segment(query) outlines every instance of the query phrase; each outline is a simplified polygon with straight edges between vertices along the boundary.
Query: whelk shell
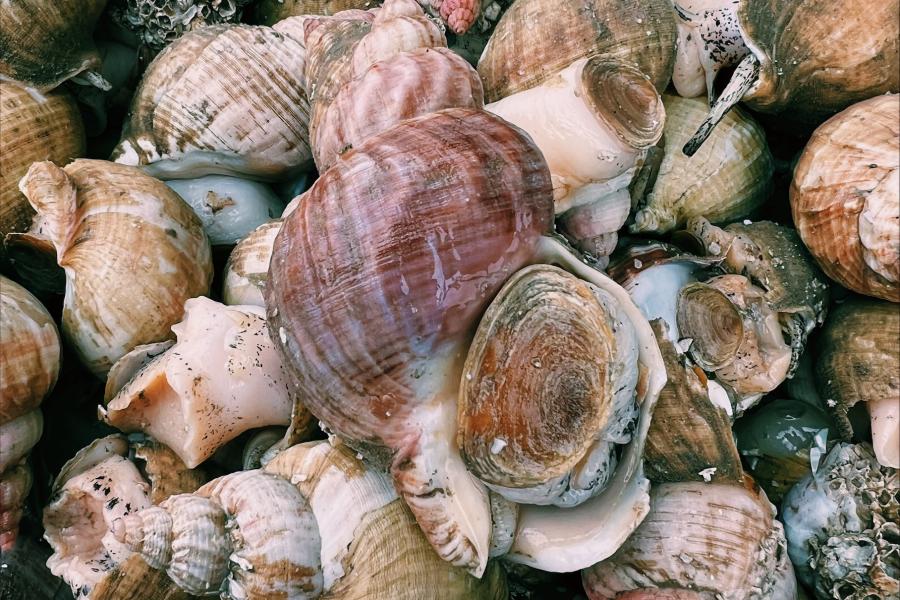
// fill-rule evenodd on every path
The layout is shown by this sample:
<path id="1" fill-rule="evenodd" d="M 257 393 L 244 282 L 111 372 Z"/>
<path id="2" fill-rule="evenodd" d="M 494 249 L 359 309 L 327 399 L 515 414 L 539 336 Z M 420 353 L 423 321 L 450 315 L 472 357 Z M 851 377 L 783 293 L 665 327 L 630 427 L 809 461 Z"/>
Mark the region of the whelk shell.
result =
<path id="1" fill-rule="evenodd" d="M 138 345 L 160 341 L 169 335 L 169 327 L 181 317 L 186 299 L 208 292 L 213 272 L 209 245 L 197 216 L 170 188 L 135 168 L 99 160 L 77 159 L 63 169 L 48 161 L 33 164 L 19 186 L 37 212 L 29 234 L 11 234 L 7 239 L 10 253 L 38 249 L 65 270 L 65 296 L 61 329 L 83 363 L 98 377 L 105 377 L 113 363 Z"/>

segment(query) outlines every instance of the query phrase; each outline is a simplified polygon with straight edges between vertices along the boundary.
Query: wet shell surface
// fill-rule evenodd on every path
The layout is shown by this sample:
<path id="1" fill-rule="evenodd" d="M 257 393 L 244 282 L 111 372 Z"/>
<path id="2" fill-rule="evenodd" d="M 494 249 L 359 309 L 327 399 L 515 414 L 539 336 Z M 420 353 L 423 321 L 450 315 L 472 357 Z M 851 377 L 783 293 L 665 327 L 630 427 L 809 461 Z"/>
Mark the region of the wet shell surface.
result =
<path id="1" fill-rule="evenodd" d="M 871 423 L 872 443 L 876 457 L 885 466 L 900 468 L 900 312 L 896 304 L 871 299 L 853 298 L 836 306 L 826 322 L 819 344 L 815 372 L 819 391 L 837 426 L 837 433 L 846 441 L 853 439 L 855 431 L 847 414 L 857 402 L 865 402 Z"/>
<path id="2" fill-rule="evenodd" d="M 674 16 L 670 3 L 663 0 L 587 0 L 580 2 L 565 0 L 521 0 L 514 3 L 500 19 L 478 63 L 478 71 L 483 80 L 486 100 L 492 102 L 541 84 L 578 59 L 598 55 L 617 58 L 635 64 L 649 78 L 660 93 L 667 87 L 673 68 L 676 31 Z"/>
<path id="3" fill-rule="evenodd" d="M 230 256 L 226 265 L 223 286 L 223 302 L 228 305 L 249 305 L 265 307 L 264 293 L 274 241 L 282 225 L 281 220 L 275 220 L 260 225 L 237 244 Z"/>
<path id="4" fill-rule="evenodd" d="M 65 164 L 85 153 L 85 142 L 83 125 L 75 102 L 69 94 L 59 91 L 43 95 L 6 81 L 0 81 L 0 129 L 3 133 L 0 143 L 0 266 L 5 260 L 4 236 L 12 232 L 24 232 L 29 228 L 34 212 L 18 188 L 18 182 L 26 173 L 32 162 L 48 160 L 61 164 Z"/>
<path id="5" fill-rule="evenodd" d="M 65 297 L 61 330 L 84 364 L 98 377 L 104 377 L 114 362 L 138 345 L 167 339 L 170 326 L 182 317 L 184 301 L 207 292 L 212 275 L 210 247 L 198 218 L 184 201 L 161 182 L 134 168 L 103 161 L 79 159 L 62 169 L 50 162 L 35 163 L 21 182 L 21 189 L 38 213 L 28 234 L 13 234 L 7 242 L 25 250 L 35 247 L 56 256 L 52 260 L 65 270 Z"/>
<path id="6" fill-rule="evenodd" d="M 750 482 L 745 485 L 734 485 L 692 482 L 659 484 L 651 489 L 651 511 L 637 530 L 612 557 L 582 572 L 585 589 L 591 600 L 613 600 L 621 593 L 648 587 L 679 588 L 696 592 L 702 597 L 717 595 L 728 598 L 754 600 L 790 600 L 796 597 L 797 587 L 791 562 L 788 558 L 784 533 L 781 523 L 774 518 L 775 510 L 762 491 Z"/>
<path id="7" fill-rule="evenodd" d="M 124 164 L 144 167 L 149 174 L 167 179 L 197 177 L 211 174 L 232 175 L 264 180 L 286 179 L 307 169 L 310 159 L 308 136 L 309 106 L 301 78 L 307 53 L 301 42 L 275 28 L 240 25 L 216 25 L 188 33 L 165 48 L 149 66 L 134 97 L 122 140 L 112 154 L 112 160 Z"/>
<path id="8" fill-rule="evenodd" d="M 42 92 L 50 91 L 65 81 L 77 76 L 96 86 L 107 89 L 109 85 L 98 73 L 101 61 L 92 39 L 93 30 L 108 0 L 61 0 L 49 2 L 45 0 L 16 0 L 4 2 L 0 17 L 0 79 L 12 80 Z"/>
<path id="9" fill-rule="evenodd" d="M 629 228 L 632 233 L 664 233 L 684 226 L 690 217 L 701 216 L 714 223 L 725 223 L 750 215 L 766 201 L 771 190 L 773 161 L 763 130 L 749 114 L 739 109 L 729 112 L 695 155 L 687 158 L 680 149 L 706 116 L 707 108 L 703 100 L 664 95 L 666 118 L 664 133 L 664 153 L 653 184 L 642 197 L 636 198 L 638 209 Z"/>
<path id="10" fill-rule="evenodd" d="M 856 292 L 900 303 L 900 157 L 900 95 L 883 95 L 857 104 L 830 119 L 815 131 L 795 168 L 790 197 L 793 219 L 801 238 L 825 273 L 840 284 Z"/>
<path id="11" fill-rule="evenodd" d="M 107 388 L 107 404 L 100 412 L 106 422 L 126 432 L 141 431 L 168 445 L 191 469 L 201 463 L 225 443 L 248 429 L 270 425 L 290 424 L 293 401 L 280 359 L 270 338 L 261 308 L 249 306 L 228 307 L 206 298 L 187 300 L 184 320 L 172 327 L 177 339 L 175 344 L 148 362 L 120 390 Z"/>

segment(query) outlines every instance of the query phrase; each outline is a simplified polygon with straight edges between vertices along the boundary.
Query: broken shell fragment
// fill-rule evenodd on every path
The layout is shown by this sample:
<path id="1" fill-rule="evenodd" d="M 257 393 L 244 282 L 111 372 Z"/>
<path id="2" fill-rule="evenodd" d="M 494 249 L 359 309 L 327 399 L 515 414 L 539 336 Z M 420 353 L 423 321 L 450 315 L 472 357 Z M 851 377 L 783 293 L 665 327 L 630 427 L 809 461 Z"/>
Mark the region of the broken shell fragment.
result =
<path id="1" fill-rule="evenodd" d="M 814 132 L 796 166 L 790 190 L 790 200 L 793 219 L 801 238 L 824 272 L 840 284 L 858 293 L 900 303 L 900 166 L 900 95 L 879 96 L 854 105 L 827 121 Z"/>
<path id="2" fill-rule="evenodd" d="M 633 233 L 665 233 L 683 226 L 690 217 L 702 216 L 715 223 L 724 223 L 747 216 L 760 207 L 768 198 L 772 185 L 773 160 L 763 130 L 748 113 L 738 109 L 729 113 L 716 128 L 702 148 L 689 158 L 680 149 L 706 113 L 706 104 L 700 99 L 688 99 L 664 94 L 666 117 L 664 133 L 664 153 L 653 183 L 636 200 L 638 209 L 629 230 Z"/>
<path id="3" fill-rule="evenodd" d="M 0 13 L 0 79 L 11 80 L 41 92 L 47 92 L 75 77 L 103 89 L 109 89 L 109 84 L 97 73 L 102 62 L 90 36 L 108 0 L 17 0 L 13 2 L 5 2 Z"/>
<path id="4" fill-rule="evenodd" d="M 201 220 L 205 231 L 212 245 L 233 245 L 244 238 L 258 226 L 280 215 L 284 205 L 267 185 L 253 181 L 232 177 L 211 175 L 195 179 L 171 180 L 165 183 L 188 203 Z"/>
<path id="5" fill-rule="evenodd" d="M 29 233 L 9 235 L 6 242 L 12 257 L 35 248 L 65 270 L 65 296 L 61 330 L 84 364 L 98 377 L 105 377 L 113 363 L 138 345 L 161 341 L 169 336 L 169 329 L 182 315 L 185 300 L 208 291 L 213 272 L 209 245 L 197 216 L 181 198 L 161 182 L 134 168 L 105 161 L 78 159 L 63 169 L 49 162 L 34 163 L 20 183 L 21 189 L 37 212 Z"/>
<path id="6" fill-rule="evenodd" d="M 647 76 L 660 94 L 667 86 L 672 72 L 676 32 L 674 15 L 670 2 L 663 0 L 589 0 L 580 3 L 565 0 L 521 0 L 514 3 L 501 17 L 478 63 L 478 71 L 483 81 L 486 100 L 492 102 L 542 84 L 579 59 L 602 56 L 633 64 Z"/>
<path id="7" fill-rule="evenodd" d="M 308 168 L 311 156 L 308 141 L 309 105 L 302 81 L 306 51 L 299 41 L 275 28 L 240 25 L 215 25 L 190 32 L 166 47 L 149 66 L 134 97 L 121 141 L 112 154 L 112 160 L 122 164 L 140 166 L 149 174 L 166 179 L 194 178 L 212 174 L 240 176 L 262 180 L 284 180 Z"/>
<path id="8" fill-rule="evenodd" d="M 286 425 L 290 423 L 293 402 L 279 357 L 270 339 L 261 308 L 248 306 L 229 307 L 202 297 L 186 301 L 184 320 L 171 327 L 177 338 L 176 343 L 139 370 L 121 390 L 107 389 L 107 404 L 99 410 L 105 422 L 127 432 L 142 431 L 170 447 L 188 467 L 193 468 L 205 460 L 226 442 L 249 429 L 271 425 Z"/>
<path id="9" fill-rule="evenodd" d="M 10 232 L 25 232 L 30 225 L 34 212 L 24 195 L 19 190 L 18 183 L 33 162 L 48 160 L 61 164 L 65 164 L 85 153 L 85 141 L 82 121 L 75 102 L 69 94 L 59 91 L 43 95 L 6 81 L 0 81 L 0 129 L 4 132 L 0 141 L 0 266 L 6 267 L 5 237 Z"/>
<path id="10" fill-rule="evenodd" d="M 900 469 L 900 311 L 896 304 L 865 298 L 855 297 L 837 305 L 827 320 L 821 336 L 816 371 L 819 391 L 835 422 L 839 436 L 847 442 L 856 437 L 848 415 L 849 410 L 860 401 L 865 402 L 870 417 L 872 442 L 875 454 L 881 464 Z"/>
<path id="11" fill-rule="evenodd" d="M 424 597 L 463 598 L 478 600 L 499 600 L 506 597 L 505 578 L 498 564 L 490 562 L 483 577 L 478 579 L 440 559 L 430 546 L 409 510 L 399 498 L 389 477 L 364 463 L 346 446 L 334 447 L 326 442 L 309 442 L 286 449 L 267 464 L 265 470 L 292 482 L 308 500 L 319 527 L 322 543 L 323 598 L 359 599 L 370 598 L 390 598 L 396 600 L 417 600 Z"/>
<path id="12" fill-rule="evenodd" d="M 625 592 L 650 586 L 695 591 L 702 597 L 718 596 L 746 600 L 793 600 L 796 596 L 796 582 L 793 569 L 787 554 L 784 531 L 780 522 L 775 519 L 775 508 L 760 489 L 749 480 L 743 485 L 695 483 L 668 483 L 654 486 L 651 492 L 651 511 L 635 532 L 612 557 L 583 571 L 582 576 L 586 592 L 592 600 L 610 600 Z"/>
<path id="13" fill-rule="evenodd" d="M 897 469 L 880 465 L 868 444 L 837 443 L 816 472 L 808 475 L 791 489 L 783 503 L 783 517 L 788 543 L 788 551 L 797 571 L 798 578 L 815 591 L 817 597 L 831 599 L 876 597 L 886 598 L 897 594 L 900 589 L 900 569 L 896 560 L 900 552 L 900 477 Z"/>

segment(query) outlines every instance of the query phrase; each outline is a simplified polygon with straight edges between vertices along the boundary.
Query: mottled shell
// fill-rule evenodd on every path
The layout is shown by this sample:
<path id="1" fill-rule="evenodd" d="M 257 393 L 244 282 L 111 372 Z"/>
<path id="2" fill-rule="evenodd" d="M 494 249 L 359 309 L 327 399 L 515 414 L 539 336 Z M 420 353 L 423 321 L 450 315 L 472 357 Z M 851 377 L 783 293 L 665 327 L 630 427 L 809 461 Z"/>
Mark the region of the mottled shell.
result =
<path id="1" fill-rule="evenodd" d="M 167 178 L 190 178 L 210 174 L 234 175 L 263 180 L 287 179 L 307 168 L 310 158 L 308 139 L 309 106 L 302 82 L 306 51 L 299 41 L 272 28 L 241 25 L 216 25 L 190 32 L 165 48 L 149 66 L 134 97 L 122 139 L 112 155 L 112 160 L 127 165 L 143 165 L 148 173 Z"/>
<path id="2" fill-rule="evenodd" d="M 848 415 L 850 408 L 860 401 L 866 402 L 871 414 L 871 403 L 882 402 L 896 406 L 900 403 L 900 310 L 896 304 L 863 298 L 852 298 L 835 306 L 826 323 L 819 341 L 816 365 L 816 379 L 820 393 L 831 413 L 836 425 L 839 436 L 849 442 L 855 435 Z M 897 460 L 900 422 L 895 417 L 892 422 L 884 422 L 885 438 L 874 440 L 875 453 L 884 463 L 897 468 Z M 873 434 L 879 433 L 873 420 Z"/>
<path id="3" fill-rule="evenodd" d="M 264 293 L 274 241 L 282 225 L 281 220 L 274 220 L 260 226 L 238 243 L 230 255 L 226 265 L 223 286 L 223 302 L 228 305 L 242 305 L 265 306 Z"/>
<path id="4" fill-rule="evenodd" d="M 453 109 L 410 120 L 370 138 L 346 154 L 316 182 L 276 238 L 266 295 L 271 330 L 313 413 L 343 435 L 355 439 L 396 443 L 409 432 L 403 416 L 428 397 L 416 393 L 414 384 L 429 361 L 447 345 L 464 342 L 473 323 L 508 276 L 531 259 L 540 234 L 549 229 L 552 216 L 548 170 L 538 151 L 524 135 L 488 113 L 467 109 Z M 328 362 L 317 359 L 327 348 Z"/>
<path id="5" fill-rule="evenodd" d="M 651 509 L 646 519 L 614 556 L 582 572 L 585 589 L 591 600 L 610 600 L 623 592 L 650 586 L 691 590 L 709 596 L 716 594 L 737 600 L 794 600 L 796 593 L 796 583 L 792 566 L 788 559 L 783 528 L 774 517 L 775 509 L 766 498 L 764 493 L 750 482 L 746 486 L 710 483 L 662 483 L 651 490 Z"/>
<path id="6" fill-rule="evenodd" d="M 6 81 L 0 81 L 0 128 L 3 132 L 0 142 L 0 267 L 5 261 L 4 239 L 9 232 L 25 232 L 30 225 L 34 212 L 18 188 L 18 183 L 33 162 L 48 160 L 61 164 L 65 164 L 85 153 L 84 132 L 80 114 L 74 101 L 67 93 L 61 91 L 42 95 Z"/>
<path id="7" fill-rule="evenodd" d="M 706 479 L 720 483 L 741 483 L 743 475 L 741 461 L 731 433 L 730 413 L 715 403 L 705 374 L 690 362 L 668 338 L 668 333 L 662 320 L 651 321 L 664 360 L 668 379 L 660 394 L 648 435 L 644 452 L 646 474 L 654 482 L 686 482 Z"/>
<path id="8" fill-rule="evenodd" d="M 138 37 L 142 45 L 154 54 L 186 32 L 221 23 L 236 22 L 240 19 L 244 5 L 249 4 L 251 0 L 128 0 L 127 4 L 119 10 L 110 11 L 113 18 L 121 25 L 133 31 Z"/>
<path id="9" fill-rule="evenodd" d="M 333 164 L 341 154 L 357 145 L 369 136 L 385 130 L 404 119 L 416 117 L 447 108 L 481 108 L 483 104 L 481 81 L 473 68 L 461 57 L 448 49 L 439 48 L 423 48 L 403 53 L 372 65 L 362 76 L 344 86 L 331 103 L 317 127 L 311 140 L 318 169 L 323 171 Z"/>
<path id="10" fill-rule="evenodd" d="M 89 70 L 100 69 L 101 59 L 92 41 L 92 32 L 108 0 L 15 0 L 3 2 L 3 9 L 0 13 L 0 78 L 13 80 L 42 92 L 51 90 L 63 82 Z"/>
<path id="11" fill-rule="evenodd" d="M 137 464 L 150 485 L 149 500 L 154 504 L 158 504 L 170 496 L 177 494 L 193 492 L 206 482 L 207 478 L 203 471 L 188 468 L 169 447 L 151 438 L 140 439 L 132 439 L 130 445 L 134 455 L 132 461 Z"/>
<path id="12" fill-rule="evenodd" d="M 803 241 L 825 273 L 840 284 L 856 292 L 900 303 L 900 95 L 884 95 L 857 104 L 830 119 L 815 131 L 796 166 L 790 192 L 790 200 L 794 222 Z M 880 3 L 877 10 L 865 11 L 866 16 L 877 13 L 882 9 Z"/>
<path id="13" fill-rule="evenodd" d="M 469 471 L 511 500 L 547 505 L 569 489 L 583 497 L 566 503 L 578 504 L 606 485 L 616 466 L 613 444 L 628 442 L 631 436 L 621 436 L 636 418 L 633 401 L 637 373 L 633 367 L 637 349 L 622 341 L 634 337 L 632 324 L 617 314 L 614 299 L 556 266 L 536 265 L 518 271 L 505 284 L 486 311 L 471 344 L 463 370 L 458 405 L 458 446 Z M 552 488 L 526 494 L 527 488 Z"/>
<path id="14" fill-rule="evenodd" d="M 743 98 L 753 110 L 771 113 L 789 112 L 788 122 L 816 124 L 856 102 L 890 91 L 900 92 L 900 0 L 885 0 L 873 3 L 867 0 L 851 0 L 842 2 L 838 11 L 831 0 L 743 0 L 738 9 L 741 31 L 750 50 L 760 62 L 758 81 Z"/>
<path id="15" fill-rule="evenodd" d="M 673 69 L 676 31 L 674 16 L 670 3 L 664 0 L 586 0 L 579 2 L 568 0 L 519 0 L 512 5 L 500 19 L 478 63 L 478 71 L 483 80 L 486 100 L 492 102 L 542 83 L 577 59 L 601 54 L 636 64 L 650 79 L 660 93 L 667 87 Z"/>
<path id="16" fill-rule="evenodd" d="M 56 261 L 66 272 L 66 291 L 61 330 L 86 366 L 99 377 L 104 377 L 114 362 L 138 345 L 162 340 L 168 337 L 171 325 L 180 319 L 186 299 L 207 293 L 212 276 L 210 248 L 199 220 L 187 204 L 164 184 L 134 168 L 103 161 L 78 159 L 62 169 L 49 162 L 35 163 L 21 182 L 21 189 L 38 213 L 30 233 L 17 237 L 17 242 L 25 245 L 45 239 L 55 249 Z"/>
<path id="17" fill-rule="evenodd" d="M 0 425 L 0 473 L 13 466 L 26 456 L 40 438 L 43 430 L 43 419 L 41 411 L 36 409 L 25 413 L 20 416 Z"/>
<path id="18" fill-rule="evenodd" d="M 54 386 L 59 372 L 61 353 L 59 334 L 53 319 L 37 298 L 15 282 L 0 275 L 0 370 L 2 374 L 0 381 L 0 425 L 36 408 Z"/>
<path id="19" fill-rule="evenodd" d="M 639 206 L 629 229 L 633 233 L 664 233 L 683 226 L 690 217 L 702 216 L 714 223 L 729 222 L 751 214 L 765 202 L 771 190 L 773 162 L 763 129 L 744 111 L 736 109 L 729 112 L 694 156 L 686 157 L 681 149 L 707 115 L 707 105 L 702 99 L 663 95 L 666 117 L 664 132 L 664 154 L 653 184 L 642 196 L 634 199 Z"/>
<path id="20" fill-rule="evenodd" d="M 107 405 L 100 412 L 105 421 L 125 432 L 142 431 L 167 444 L 190 469 L 197 466 L 228 441 L 249 429 L 271 425 L 286 425 L 290 423 L 293 401 L 281 361 L 269 336 L 262 309 L 258 307 L 228 307 L 205 297 L 187 300 L 184 320 L 171 327 L 177 338 L 176 343 L 139 370 L 121 390 L 108 389 Z M 141 354 L 142 347 L 134 349 Z"/>
<path id="21" fill-rule="evenodd" d="M 254 4 L 252 11 L 254 21 L 264 25 L 273 25 L 279 21 L 293 16 L 312 15 L 322 15 L 331 16 L 345 10 L 359 9 L 364 10 L 377 7 L 381 4 L 383 0 L 260 0 Z"/>
<path id="22" fill-rule="evenodd" d="M 506 599 L 505 578 L 499 565 L 490 562 L 485 575 L 478 579 L 440 559 L 430 546 L 409 510 L 398 497 L 389 478 L 365 464 L 346 446 L 335 447 L 325 442 L 310 442 L 291 447 L 271 460 L 264 469 L 292 482 L 308 500 L 318 523 L 322 539 L 323 598 L 350 600 L 373 598 L 390 598 L 394 600 L 416 600 L 427 597 L 470 598 L 474 600 Z"/>
<path id="23" fill-rule="evenodd" d="M 15 466 L 0 474 L 0 552 L 6 553 L 13 549 L 17 540 L 19 523 L 22 517 L 25 501 L 31 489 L 33 479 L 31 467 L 26 463 Z"/>

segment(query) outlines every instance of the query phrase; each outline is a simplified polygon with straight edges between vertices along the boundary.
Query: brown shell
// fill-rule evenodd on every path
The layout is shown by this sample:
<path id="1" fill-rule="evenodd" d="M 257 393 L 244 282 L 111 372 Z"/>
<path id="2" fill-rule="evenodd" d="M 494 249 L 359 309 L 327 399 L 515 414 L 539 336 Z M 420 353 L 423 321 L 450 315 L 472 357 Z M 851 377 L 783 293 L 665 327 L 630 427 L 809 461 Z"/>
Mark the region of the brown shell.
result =
<path id="1" fill-rule="evenodd" d="M 712 482 L 741 484 L 743 472 L 739 454 L 732 435 L 730 418 L 726 412 L 713 404 L 708 395 L 706 375 L 700 369 L 690 364 L 667 337 L 663 320 L 651 321 L 665 363 L 668 380 L 660 395 L 649 430 L 644 452 L 644 460 L 647 477 L 658 482 L 700 481 L 700 471 L 715 467 Z"/>
<path id="2" fill-rule="evenodd" d="M 119 565 L 91 590 L 90 600 L 121 600 L 125 598 L 140 598 L 140 600 L 187 600 L 201 597 L 189 595 L 182 590 L 171 580 L 163 569 L 155 569 L 149 566 L 139 554 L 135 553 Z"/>
<path id="3" fill-rule="evenodd" d="M 483 316 L 467 355 L 458 403 L 458 446 L 470 472 L 487 483 L 516 488 L 535 486 L 568 474 L 582 459 L 611 418 L 614 381 L 609 364 L 616 349 L 613 320 L 587 283 L 555 266 L 537 265 L 518 270 L 505 284 Z"/>
<path id="4" fill-rule="evenodd" d="M 309 105 L 302 81 L 306 51 L 297 40 L 272 28 L 243 25 L 215 25 L 189 32 L 165 48 L 149 66 L 133 99 L 121 141 L 112 154 L 112 160 L 129 165 L 146 165 L 148 174 L 169 178 L 194 177 L 207 174 L 236 174 L 258 179 L 275 180 L 288 178 L 307 168 L 311 157 L 308 142 Z"/>
<path id="5" fill-rule="evenodd" d="M 4 239 L 9 232 L 25 232 L 30 225 L 34 212 L 18 188 L 18 183 L 33 162 L 48 160 L 61 164 L 65 164 L 85 153 L 85 139 L 81 117 L 76 104 L 70 95 L 62 91 L 50 93 L 45 96 L 29 91 L 13 83 L 0 80 L 0 131 L 4 132 L 0 138 L 0 267 L 5 261 L 5 250 Z"/>
<path id="6" fill-rule="evenodd" d="M 787 122 L 817 124 L 854 103 L 889 91 L 900 92 L 900 0 L 846 0 L 837 4 L 830 0 L 742 0 L 738 12 L 742 33 L 748 46 L 760 63 L 758 82 L 743 99 L 752 109 L 769 113 L 791 112 Z"/>
<path id="7" fill-rule="evenodd" d="M 330 16 L 345 10 L 358 9 L 365 10 L 377 7 L 381 4 L 383 0 L 260 0 L 253 5 L 252 12 L 254 22 L 270 26 L 281 20 L 294 16 L 311 15 L 323 15 Z"/>
<path id="8" fill-rule="evenodd" d="M 801 238 L 824 272 L 838 283 L 859 293 L 900 303 L 900 95 L 883 95 L 857 104 L 830 119 L 814 132 L 796 166 L 790 190 L 790 201 L 794 221 Z"/>
<path id="9" fill-rule="evenodd" d="M 831 413 L 841 437 L 847 441 L 851 440 L 854 432 L 847 415 L 850 408 L 858 402 L 893 398 L 900 403 L 900 308 L 892 303 L 864 298 L 852 298 L 836 306 L 827 320 L 819 341 L 820 354 L 816 365 L 817 380 L 820 393 Z"/>
<path id="10" fill-rule="evenodd" d="M 2 375 L 0 382 L 0 426 L 36 408 L 55 385 L 59 372 L 61 356 L 60 338 L 55 322 L 39 300 L 18 284 L 0 275 L 0 371 Z"/>
<path id="11" fill-rule="evenodd" d="M 199 219 L 186 203 L 167 186 L 136 168 L 98 160 L 78 159 L 62 169 L 50 162 L 34 163 L 22 181 L 22 190 L 38 213 L 29 234 L 13 234 L 8 241 L 27 247 L 35 240 L 50 243 L 57 263 L 66 270 L 68 280 L 62 319 L 62 331 L 84 363 L 98 376 L 105 377 L 113 363 L 137 345 L 161 341 L 170 336 L 170 327 L 181 318 L 185 300 L 208 292 L 212 274 L 210 247 Z M 11 253 L 18 246 L 10 245 Z"/>
<path id="12" fill-rule="evenodd" d="M 483 95 L 481 81 L 473 68 L 457 54 L 445 48 L 419 48 L 374 64 L 359 78 L 345 85 L 333 100 L 313 133 L 312 144 L 317 166 L 321 172 L 333 164 L 340 155 L 374 134 L 385 130 L 404 119 L 420 116 L 446 108 L 483 108 Z"/>
<path id="13" fill-rule="evenodd" d="M 90 68 L 99 70 L 101 59 L 92 39 L 94 27 L 108 0 L 15 0 L 4 2 L 0 15 L 0 78 L 13 80 L 43 92 L 51 90 L 67 80 Z"/>
<path id="14" fill-rule="evenodd" d="M 478 71 L 484 83 L 486 101 L 493 102 L 516 92 L 537 86 L 576 60 L 600 54 L 635 63 L 651 80 L 660 93 L 667 87 L 674 66 L 676 29 L 671 4 L 665 0 L 518 0 L 506 12 L 498 23 L 478 63 Z"/>
<path id="15" fill-rule="evenodd" d="M 170 496 L 177 494 L 192 493 L 203 485 L 207 479 L 205 473 L 198 469 L 189 469 L 170 448 L 150 438 L 132 442 L 131 446 L 134 452 L 134 461 L 141 466 L 142 471 L 150 485 L 149 499 L 155 505 L 160 503 Z"/>
<path id="16" fill-rule="evenodd" d="M 22 517 L 25 501 L 30 491 L 33 480 L 32 469 L 27 463 L 23 462 L 0 473 L 0 552 L 5 553 L 13 549 L 17 541 L 19 524 Z"/>
<path id="17" fill-rule="evenodd" d="M 452 109 L 409 120 L 364 141 L 320 177 L 296 211 L 286 218 L 275 244 L 265 296 L 272 335 L 312 412 L 340 434 L 353 439 L 398 444 L 409 432 L 403 415 L 428 399 L 416 395 L 413 385 L 422 374 L 416 367 L 427 362 L 438 348 L 465 341 L 474 322 L 508 276 L 531 259 L 541 233 L 549 230 L 552 218 L 549 173 L 541 154 L 523 134 L 489 113 L 468 109 Z"/>

